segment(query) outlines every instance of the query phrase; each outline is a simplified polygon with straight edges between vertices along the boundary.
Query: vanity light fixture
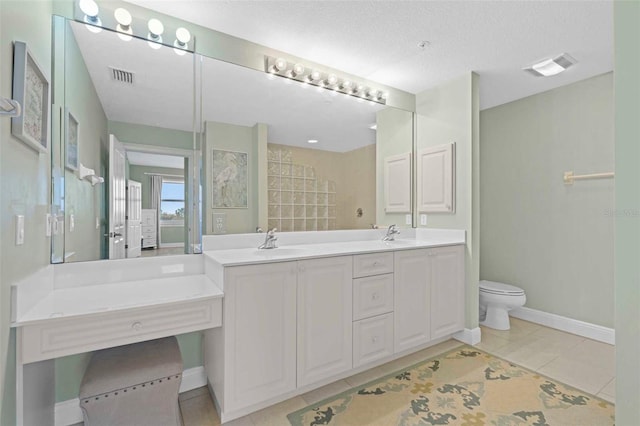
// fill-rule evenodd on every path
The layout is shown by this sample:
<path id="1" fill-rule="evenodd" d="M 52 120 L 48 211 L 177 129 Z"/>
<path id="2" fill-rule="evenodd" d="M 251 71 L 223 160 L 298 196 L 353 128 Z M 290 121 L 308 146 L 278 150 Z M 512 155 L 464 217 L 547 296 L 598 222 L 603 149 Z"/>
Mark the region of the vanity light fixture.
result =
<path id="1" fill-rule="evenodd" d="M 148 36 L 149 44 L 152 48 L 157 49 L 161 48 L 162 38 L 162 34 L 164 31 L 164 25 L 157 19 L 153 18 L 148 21 L 148 29 L 149 31 Z"/>
<path id="2" fill-rule="evenodd" d="M 122 8 L 117 8 L 114 12 L 114 16 L 118 24 L 117 25 L 116 30 L 118 33 L 118 37 L 124 41 L 128 41 L 132 39 L 133 30 L 131 26 L 132 20 L 132 16 L 126 9 Z"/>
<path id="3" fill-rule="evenodd" d="M 97 4 L 94 0 L 79 0 L 78 5 L 80 9 L 84 15 L 83 19 L 86 24 L 86 28 L 95 33 L 99 33 L 101 30 L 102 22 L 99 16 L 99 8 Z"/>
<path id="4" fill-rule="evenodd" d="M 535 64 L 530 67 L 523 69 L 536 77 L 547 77 L 559 74 L 578 62 L 566 52 L 557 57 L 552 59 L 546 59 Z"/>
<path id="5" fill-rule="evenodd" d="M 382 104 L 386 104 L 387 95 L 379 90 L 353 81 L 330 72 L 326 73 L 316 70 L 312 70 L 300 63 L 290 63 L 283 58 L 278 58 L 265 55 L 265 72 L 270 76 L 277 76 L 303 83 L 307 83 L 318 87 L 318 90 L 326 89 L 330 90 L 334 93 L 340 93 L 356 97 L 376 103 Z"/>

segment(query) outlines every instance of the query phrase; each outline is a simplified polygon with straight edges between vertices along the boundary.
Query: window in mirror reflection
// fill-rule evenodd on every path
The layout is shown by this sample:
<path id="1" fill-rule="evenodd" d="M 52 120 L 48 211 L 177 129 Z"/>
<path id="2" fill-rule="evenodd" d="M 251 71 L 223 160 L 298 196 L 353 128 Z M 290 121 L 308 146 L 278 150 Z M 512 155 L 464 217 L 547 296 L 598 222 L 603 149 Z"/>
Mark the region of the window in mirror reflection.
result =
<path id="1" fill-rule="evenodd" d="M 184 186 L 184 182 L 180 181 L 167 181 L 163 180 L 161 192 L 161 205 L 160 226 L 184 226 L 185 204 L 184 196 L 185 192 Z"/>

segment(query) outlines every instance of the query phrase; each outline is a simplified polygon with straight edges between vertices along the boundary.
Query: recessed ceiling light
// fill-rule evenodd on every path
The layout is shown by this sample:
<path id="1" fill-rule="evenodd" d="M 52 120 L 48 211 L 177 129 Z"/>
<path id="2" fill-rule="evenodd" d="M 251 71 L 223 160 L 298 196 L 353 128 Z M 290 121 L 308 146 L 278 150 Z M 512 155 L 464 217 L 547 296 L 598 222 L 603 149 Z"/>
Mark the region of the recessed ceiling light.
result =
<path id="1" fill-rule="evenodd" d="M 318 140 L 312 139 L 308 140 L 309 145 L 310 144 L 313 144 L 318 143 Z"/>
<path id="2" fill-rule="evenodd" d="M 574 58 L 564 52 L 563 54 L 553 59 L 546 59 L 535 64 L 528 68 L 523 69 L 537 77 L 541 76 L 546 77 L 556 75 L 564 71 L 577 62 Z"/>
<path id="3" fill-rule="evenodd" d="M 374 124 L 369 127 L 369 128 L 373 130 L 377 130 L 377 124 Z"/>

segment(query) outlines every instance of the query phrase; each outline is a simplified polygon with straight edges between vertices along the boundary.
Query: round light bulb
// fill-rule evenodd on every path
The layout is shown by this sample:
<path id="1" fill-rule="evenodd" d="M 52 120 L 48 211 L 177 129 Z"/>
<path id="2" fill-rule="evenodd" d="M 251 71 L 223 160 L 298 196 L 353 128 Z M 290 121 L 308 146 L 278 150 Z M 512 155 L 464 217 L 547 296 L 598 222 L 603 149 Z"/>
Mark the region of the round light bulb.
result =
<path id="1" fill-rule="evenodd" d="M 191 35 L 189 31 L 185 28 L 181 27 L 176 30 L 176 37 L 177 41 L 183 45 L 187 44 L 191 39 Z"/>
<path id="2" fill-rule="evenodd" d="M 97 4 L 94 0 L 80 0 L 79 3 L 79 7 L 82 12 L 87 16 L 92 17 L 96 17 L 99 13 L 99 8 Z"/>
<path id="3" fill-rule="evenodd" d="M 370 90 L 368 94 L 368 96 L 374 99 L 377 99 L 378 95 L 378 91 L 376 90 Z"/>
<path id="4" fill-rule="evenodd" d="M 157 19 L 153 18 L 148 21 L 148 29 L 151 35 L 155 38 L 155 37 L 159 37 L 164 31 L 164 27 L 161 21 Z"/>
<path id="5" fill-rule="evenodd" d="M 310 75 L 310 81 L 318 81 L 321 77 L 321 73 L 318 71 L 314 70 Z"/>
<path id="6" fill-rule="evenodd" d="M 327 83 L 331 86 L 335 85 L 337 83 L 338 79 L 336 75 L 334 74 L 329 74 L 327 78 Z"/>
<path id="7" fill-rule="evenodd" d="M 352 92 L 351 91 L 353 84 L 351 81 L 347 80 L 346 80 L 342 83 L 341 88 L 344 90 L 348 92 Z"/>
<path id="8" fill-rule="evenodd" d="M 132 21 L 132 17 L 131 15 L 126 9 L 122 8 L 117 8 L 114 12 L 114 16 L 119 25 L 126 29 L 127 28 L 131 25 Z"/>
<path id="9" fill-rule="evenodd" d="M 294 65 L 293 70 L 296 76 L 304 73 L 305 69 L 305 68 L 301 63 L 300 65 L 299 63 Z"/>
<path id="10" fill-rule="evenodd" d="M 286 60 L 282 58 L 277 58 L 274 64 L 275 68 L 277 71 L 281 71 L 285 70 L 287 66 L 287 62 Z"/>

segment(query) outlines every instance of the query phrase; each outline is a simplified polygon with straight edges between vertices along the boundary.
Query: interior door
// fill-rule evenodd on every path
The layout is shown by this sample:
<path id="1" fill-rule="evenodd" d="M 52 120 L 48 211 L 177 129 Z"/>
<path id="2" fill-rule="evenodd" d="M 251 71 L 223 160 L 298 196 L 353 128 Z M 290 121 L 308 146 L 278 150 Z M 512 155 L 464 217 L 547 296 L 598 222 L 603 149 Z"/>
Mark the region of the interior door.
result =
<path id="1" fill-rule="evenodd" d="M 141 183 L 132 180 L 128 180 L 127 187 L 127 212 L 126 216 L 127 224 L 127 245 L 126 258 L 141 257 L 141 242 L 142 238 L 141 227 L 141 217 L 142 213 L 141 198 Z"/>
<path id="2" fill-rule="evenodd" d="M 125 244 L 126 222 L 126 181 L 125 177 L 126 159 L 126 151 L 124 147 L 117 139 L 114 135 L 110 135 L 109 148 L 109 255 L 109 259 L 121 259 L 126 257 Z"/>

